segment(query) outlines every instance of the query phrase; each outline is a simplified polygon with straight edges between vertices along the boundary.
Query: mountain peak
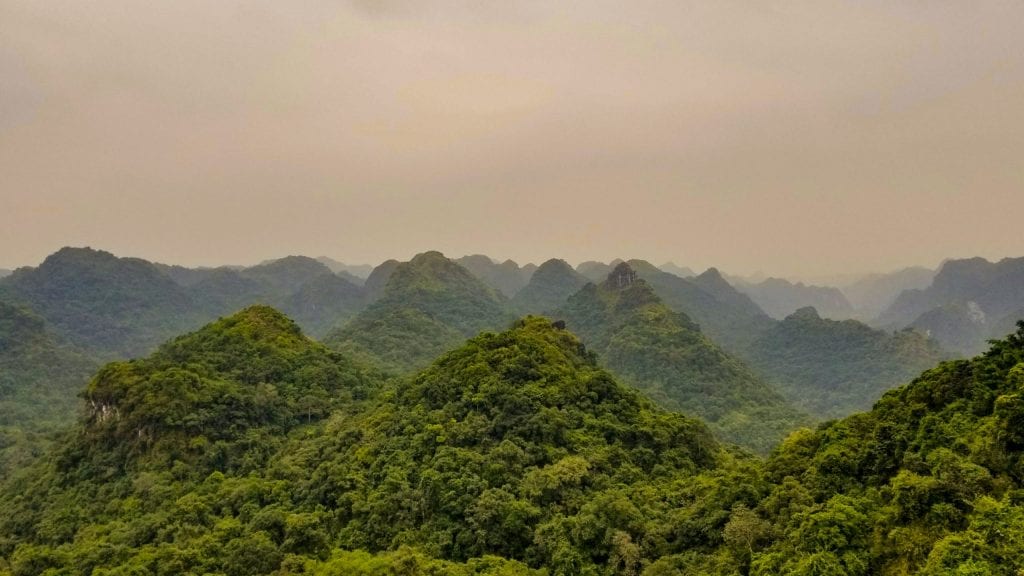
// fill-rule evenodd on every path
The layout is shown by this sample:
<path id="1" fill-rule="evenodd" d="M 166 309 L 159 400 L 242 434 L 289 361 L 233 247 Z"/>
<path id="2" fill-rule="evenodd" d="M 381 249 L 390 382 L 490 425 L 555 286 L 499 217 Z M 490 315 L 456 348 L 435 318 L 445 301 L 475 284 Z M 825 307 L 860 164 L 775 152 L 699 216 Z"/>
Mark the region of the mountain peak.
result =
<path id="1" fill-rule="evenodd" d="M 622 289 L 630 287 L 639 280 L 636 271 L 626 262 L 619 262 L 609 274 L 603 286 L 609 288 Z"/>
<path id="2" fill-rule="evenodd" d="M 801 319 L 820 320 L 821 318 L 816 308 L 812 306 L 806 306 L 798 309 L 788 316 L 787 319 L 797 320 Z"/>

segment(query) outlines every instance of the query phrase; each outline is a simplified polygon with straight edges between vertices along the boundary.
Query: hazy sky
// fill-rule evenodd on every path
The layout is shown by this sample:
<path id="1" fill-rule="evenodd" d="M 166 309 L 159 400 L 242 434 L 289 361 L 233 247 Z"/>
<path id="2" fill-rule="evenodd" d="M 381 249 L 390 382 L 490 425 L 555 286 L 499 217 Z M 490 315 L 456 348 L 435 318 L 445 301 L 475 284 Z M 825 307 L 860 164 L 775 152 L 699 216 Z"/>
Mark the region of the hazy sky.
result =
<path id="1" fill-rule="evenodd" d="M 478 252 L 525 261 L 633 257 L 734 271 L 802 274 L 889 269 L 911 263 L 935 264 L 944 257 L 1024 255 L 1024 2 L 922 0 L 812 1 L 418 1 L 0 0 L 0 268 L 35 263 L 62 245 L 84 245 L 182 264 L 248 263 L 287 254 L 328 255 L 348 262 L 374 262 L 436 248 L 453 256 Z"/>

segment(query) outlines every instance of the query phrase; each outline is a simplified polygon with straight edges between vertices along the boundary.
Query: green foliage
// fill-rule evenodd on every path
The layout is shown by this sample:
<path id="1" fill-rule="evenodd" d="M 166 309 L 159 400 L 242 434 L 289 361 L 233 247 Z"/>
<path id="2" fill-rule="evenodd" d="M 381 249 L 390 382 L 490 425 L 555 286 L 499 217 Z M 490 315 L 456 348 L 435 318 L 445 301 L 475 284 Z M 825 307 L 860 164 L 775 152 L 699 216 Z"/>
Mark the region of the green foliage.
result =
<path id="1" fill-rule="evenodd" d="M 656 559 L 693 550 L 714 551 L 736 504 L 755 505 L 768 491 L 752 463 L 721 451 L 702 423 L 658 409 L 600 369 L 576 338 L 543 319 L 529 318 L 506 333 L 481 335 L 364 406 L 344 398 L 369 385 L 347 362 L 304 338 L 292 323 L 270 309 L 254 308 L 169 343 L 146 360 L 108 365 L 92 383 L 86 395 L 95 408 L 54 454 L 5 487 L 0 498 L 0 553 L 16 573 L 111 574 L 637 574 Z M 334 415 L 307 423 L 291 402 L 325 381 Z"/>
<path id="2" fill-rule="evenodd" d="M 59 344 L 47 331 L 43 320 L 26 309 L 0 302 L 0 480 L 13 470 L 23 467 L 46 449 L 52 433 L 74 419 L 80 404 L 78 394 L 96 367 L 91 360 Z"/>
<path id="3" fill-rule="evenodd" d="M 434 358 L 481 331 L 505 328 L 513 320 L 506 299 L 480 281 L 459 265 L 437 252 L 427 252 L 397 266 L 389 277 L 382 296 L 347 324 L 329 334 L 325 340 L 329 345 L 370 360 L 378 365 L 396 372 L 408 372 L 426 365 Z"/>
<path id="4" fill-rule="evenodd" d="M 73 345 L 107 359 L 145 354 L 166 338 L 196 326 L 202 321 L 184 290 L 150 263 L 140 259 L 116 257 L 109 253 L 90 249 L 65 248 L 48 257 L 38 268 L 22 268 L 0 282 L 0 300 L 23 303 L 44 318 L 54 331 Z"/>
<path id="5" fill-rule="evenodd" d="M 761 504 L 765 511 L 775 512 L 776 530 L 781 536 L 770 548 L 754 557 L 753 574 L 1016 574 L 1024 568 L 1021 540 L 1024 535 L 1024 510 L 1021 506 L 1024 475 L 1018 435 L 1020 391 L 1024 382 L 1024 322 L 1017 334 L 994 344 L 988 353 L 968 361 L 945 362 L 902 388 L 887 393 L 871 412 L 856 415 L 811 432 L 803 432 L 783 444 L 767 463 L 767 470 L 777 484 L 773 495 Z M 767 503 L 794 500 L 798 503 L 781 513 Z"/>
<path id="6" fill-rule="evenodd" d="M 875 330 L 855 320 L 837 321 L 820 318 L 814 308 L 804 308 L 776 324 L 754 341 L 744 354 L 753 368 L 761 372 L 794 404 L 821 418 L 841 417 L 857 411 L 866 409 L 886 391 L 905 382 L 946 357 L 934 341 L 913 330 L 907 330 L 891 333 Z"/>
<path id="7" fill-rule="evenodd" d="M 571 299 L 557 315 L 568 323 L 599 356 L 603 364 L 664 407 L 700 417 L 724 438 L 763 453 L 767 452 L 790 431 L 809 422 L 739 361 L 724 352 L 701 333 L 699 327 L 683 314 L 671 311 L 644 280 L 637 279 L 622 283 L 619 278 L 632 278 L 630 265 L 620 264 L 601 286 L 588 285 Z"/>
<path id="8" fill-rule="evenodd" d="M 569 297 L 576 293 L 589 282 L 587 278 L 577 272 L 563 260 L 557 259 L 552 259 L 545 262 L 533 273 L 528 284 L 517 293 L 511 302 L 521 314 L 545 314 L 550 313 L 563 305 Z"/>

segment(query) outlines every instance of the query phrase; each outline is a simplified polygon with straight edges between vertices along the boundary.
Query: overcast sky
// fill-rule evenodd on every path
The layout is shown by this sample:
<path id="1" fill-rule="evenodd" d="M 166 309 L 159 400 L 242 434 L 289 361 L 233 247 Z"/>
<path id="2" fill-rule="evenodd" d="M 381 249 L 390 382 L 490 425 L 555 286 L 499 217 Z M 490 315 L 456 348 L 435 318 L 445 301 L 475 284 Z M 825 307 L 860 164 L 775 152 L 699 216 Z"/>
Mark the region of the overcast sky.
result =
<path id="1" fill-rule="evenodd" d="M 0 0 L 0 268 L 35 263 L 63 245 L 89 245 L 118 253 L 189 265 L 251 262 L 289 254 L 328 255 L 344 261 L 373 263 L 434 248 L 453 256 L 477 252 L 522 261 L 632 257 L 733 271 L 801 275 L 881 270 L 917 263 L 933 265 L 947 257 L 1024 255 L 1024 2 L 920 0 L 805 1 L 386 1 Z"/>

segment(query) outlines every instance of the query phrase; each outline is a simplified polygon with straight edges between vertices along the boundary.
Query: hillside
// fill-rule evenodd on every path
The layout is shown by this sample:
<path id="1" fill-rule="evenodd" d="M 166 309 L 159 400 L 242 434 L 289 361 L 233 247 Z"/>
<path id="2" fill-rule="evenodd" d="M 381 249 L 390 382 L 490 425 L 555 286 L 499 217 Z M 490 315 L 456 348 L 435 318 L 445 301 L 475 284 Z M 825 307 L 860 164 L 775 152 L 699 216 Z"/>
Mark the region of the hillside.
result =
<path id="1" fill-rule="evenodd" d="M 512 304 L 520 314 L 535 314 L 548 313 L 562 306 L 568 298 L 589 282 L 587 278 L 578 273 L 564 260 L 552 259 L 543 263 L 531 277 L 529 283 L 518 292 L 512 300 Z"/>
<path id="2" fill-rule="evenodd" d="M 1000 332 L 1021 318 L 1015 317 L 1024 306 L 1024 258 L 1009 258 L 993 263 L 981 258 L 946 261 L 926 289 L 904 291 L 878 318 L 876 323 L 881 326 L 912 326 L 929 332 L 947 348 L 965 354 L 975 354 L 985 349 L 988 338 L 999 338 L 1006 335 Z"/>
<path id="3" fill-rule="evenodd" d="M 666 554 L 689 554 L 694 566 L 729 564 L 729 556 L 716 551 L 733 507 L 753 505 L 762 493 L 759 484 L 744 485 L 750 467 L 722 451 L 701 423 L 658 409 L 596 367 L 577 339 L 543 319 L 528 319 L 507 332 L 476 337 L 361 411 L 343 401 L 331 419 L 305 425 L 301 405 L 291 405 L 319 382 L 332 392 L 349 394 L 367 384 L 343 360 L 304 340 L 292 324 L 268 309 L 253 309 L 169 344 L 150 359 L 107 366 L 90 386 L 89 397 L 96 407 L 51 459 L 33 466 L 22 479 L 4 487 L 0 504 L 0 552 L 15 574 L 40 573 L 222 573 L 232 576 L 303 572 L 313 574 L 529 574 L 531 566 L 558 575 L 605 572 L 634 573 Z M 265 431 L 298 425 L 297 435 L 266 437 Z M 268 364 L 251 368 L 256 350 Z M 281 393 L 267 397 L 266 386 L 273 384 Z M 318 373 L 299 368 L 313 360 Z"/>
<path id="4" fill-rule="evenodd" d="M 389 370 L 407 372 L 424 366 L 435 357 L 481 331 L 503 329 L 514 317 L 505 298 L 471 274 L 464 268 L 438 252 L 427 252 L 418 255 L 408 262 L 397 265 L 390 275 L 379 299 L 357 315 L 348 323 L 328 334 L 325 340 L 331 346 L 357 354 Z"/>
<path id="5" fill-rule="evenodd" d="M 364 289 L 366 290 L 367 296 L 371 301 L 379 298 L 383 293 L 388 280 L 393 272 L 400 264 L 398 260 L 390 259 L 375 267 L 367 278 L 364 284 Z"/>
<path id="6" fill-rule="evenodd" d="M 639 260 L 630 260 L 629 264 L 641 279 L 645 280 L 670 309 L 685 314 L 700 325 L 702 331 L 714 341 L 730 352 L 741 353 L 757 335 L 774 325 L 774 320 L 762 311 L 745 295 L 738 292 L 714 269 L 710 269 L 698 277 L 686 279 L 664 272 L 647 262 Z"/>
<path id="7" fill-rule="evenodd" d="M 196 310 L 184 289 L 147 261 L 134 258 L 118 258 L 109 253 L 88 248 L 64 248 L 48 257 L 38 268 L 22 268 L 0 282 L 0 300 L 24 304 L 42 317 L 53 331 L 68 342 L 102 358 L 130 357 L 145 354 L 166 338 L 201 324 L 202 315 Z"/>
<path id="8" fill-rule="evenodd" d="M 92 360 L 59 344 L 53 335 L 48 332 L 44 321 L 29 310 L 0 302 L 0 480 L 12 471 L 23 467 L 33 458 L 41 453 L 49 443 L 51 433 L 65 426 L 76 417 L 80 404 L 79 393 L 96 367 Z"/>
<path id="9" fill-rule="evenodd" d="M 786 441 L 765 467 L 776 488 L 758 509 L 772 521 L 771 531 L 782 536 L 754 557 L 752 574 L 890 574 L 1015 576 L 1024 570 L 1024 508 L 1021 497 L 1024 481 L 1022 451 L 1024 443 L 1024 323 L 1016 334 L 994 344 L 988 352 L 974 359 L 944 363 L 905 386 L 887 393 L 870 412 L 855 415 L 816 431 L 796 434 Z"/>
<path id="10" fill-rule="evenodd" d="M 597 353 L 602 364 L 664 407 L 702 418 L 723 438 L 765 453 L 793 429 L 808 422 L 807 418 L 789 406 L 785 400 L 735 358 L 725 353 L 700 332 L 700 328 L 683 314 L 670 310 L 647 283 L 638 277 L 627 263 L 618 265 L 600 286 L 590 284 L 573 296 L 554 316 L 565 319 L 568 327 L 580 335 L 589 348 Z"/>
<path id="11" fill-rule="evenodd" d="M 894 302 L 897 297 L 905 290 L 923 289 L 930 285 L 936 273 L 933 269 L 922 267 L 909 267 L 892 272 L 881 274 L 870 274 L 853 282 L 840 286 L 842 292 L 857 311 L 857 318 L 866 321 L 873 320 Z"/>
<path id="12" fill-rule="evenodd" d="M 623 261 L 620 259 L 616 259 L 609 263 L 605 263 L 596 261 L 588 261 L 582 262 L 576 267 L 576 271 L 589 280 L 595 283 L 603 282 L 611 272 L 613 268 Z"/>
<path id="13" fill-rule="evenodd" d="M 819 418 L 841 417 L 870 407 L 884 392 L 907 381 L 947 357 L 936 342 L 913 330 L 890 332 L 880 331 L 854 320 L 838 321 L 822 319 L 813 308 L 808 307 L 797 311 L 762 334 L 752 345 L 745 356 L 753 367 L 765 376 L 793 404 Z"/>
<path id="14" fill-rule="evenodd" d="M 824 317 L 836 320 L 848 319 L 856 314 L 854 308 L 841 291 L 833 287 L 807 285 L 800 282 L 794 283 L 784 279 L 769 278 L 758 283 L 736 282 L 736 288 L 747 295 L 766 313 L 776 319 L 782 319 L 799 309 L 806 307 L 813 307 Z"/>
<path id="15" fill-rule="evenodd" d="M 466 256 L 454 260 L 488 286 L 510 299 L 526 285 L 537 267 L 531 264 L 521 267 L 515 262 L 509 259 L 499 263 L 486 256 L 478 254 Z"/>

